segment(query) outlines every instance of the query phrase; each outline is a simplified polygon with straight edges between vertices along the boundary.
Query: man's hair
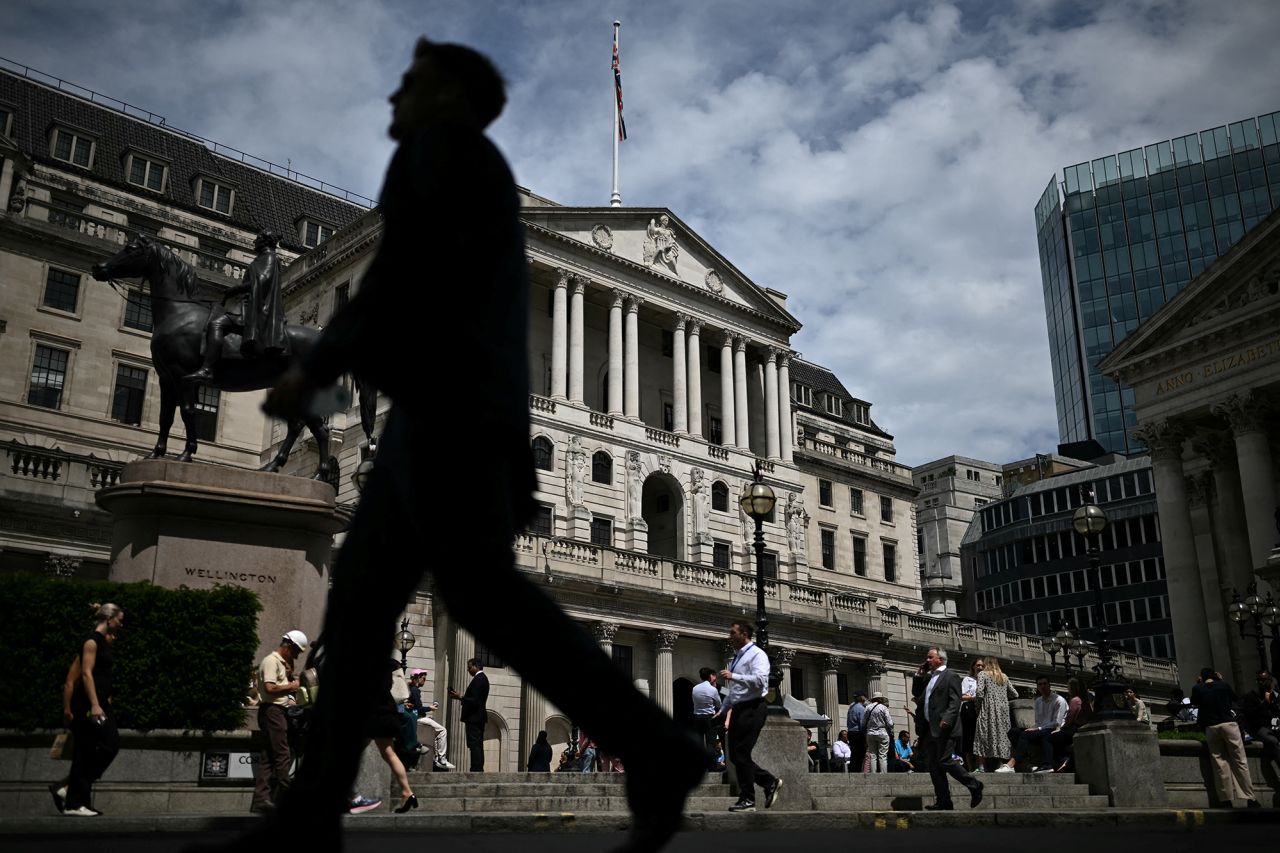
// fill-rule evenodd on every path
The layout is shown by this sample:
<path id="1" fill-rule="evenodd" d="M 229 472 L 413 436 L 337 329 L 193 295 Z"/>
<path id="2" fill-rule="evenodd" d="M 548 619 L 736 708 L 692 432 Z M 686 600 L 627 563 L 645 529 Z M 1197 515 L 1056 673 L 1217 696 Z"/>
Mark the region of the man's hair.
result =
<path id="1" fill-rule="evenodd" d="M 714 673 L 713 669 L 709 667 L 704 667 L 699 670 L 699 675 L 701 680 L 705 681 L 709 680 Z"/>
<path id="2" fill-rule="evenodd" d="M 1257 671 L 1256 676 L 1257 677 L 1261 676 L 1270 677 L 1270 673 L 1269 670 L 1264 668 Z"/>
<path id="3" fill-rule="evenodd" d="M 1200 672 L 1200 678 L 1204 680 L 1216 679 L 1216 671 L 1211 667 L 1203 667 Z"/>
<path id="4" fill-rule="evenodd" d="M 948 657 L 947 652 L 943 649 L 939 647 L 930 647 L 929 651 L 932 651 L 936 652 L 941 661 L 945 664 L 948 662 Z"/>
<path id="5" fill-rule="evenodd" d="M 414 52 L 415 60 L 429 56 L 435 63 L 438 69 L 458 84 L 484 128 L 500 115 L 506 103 L 505 84 L 502 77 L 489 59 L 473 49 L 457 44 L 432 42 L 424 37 L 419 39 Z"/>
<path id="6" fill-rule="evenodd" d="M 474 666 L 476 669 L 481 670 L 484 668 L 482 662 L 477 658 L 472 658 L 467 661 L 467 666 Z"/>
<path id="7" fill-rule="evenodd" d="M 1047 675 L 1040 675 L 1036 677 L 1035 683 L 1038 685 L 1042 680 L 1048 683 L 1051 683 L 1051 678 Z"/>
<path id="8" fill-rule="evenodd" d="M 731 626 L 736 626 L 749 639 L 753 638 L 754 630 L 754 626 L 750 621 L 736 620 L 731 623 Z"/>

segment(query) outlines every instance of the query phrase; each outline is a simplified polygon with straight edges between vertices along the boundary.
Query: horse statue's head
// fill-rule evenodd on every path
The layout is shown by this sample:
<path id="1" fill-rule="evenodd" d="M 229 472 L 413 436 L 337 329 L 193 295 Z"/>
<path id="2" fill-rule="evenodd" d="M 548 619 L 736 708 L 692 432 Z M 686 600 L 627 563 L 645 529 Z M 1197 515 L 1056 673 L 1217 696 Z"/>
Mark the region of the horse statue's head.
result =
<path id="1" fill-rule="evenodd" d="M 104 262 L 93 265 L 91 272 L 95 280 L 106 281 L 119 277 L 144 277 L 152 267 L 155 245 L 151 239 L 143 234 L 135 234 L 118 253 Z"/>

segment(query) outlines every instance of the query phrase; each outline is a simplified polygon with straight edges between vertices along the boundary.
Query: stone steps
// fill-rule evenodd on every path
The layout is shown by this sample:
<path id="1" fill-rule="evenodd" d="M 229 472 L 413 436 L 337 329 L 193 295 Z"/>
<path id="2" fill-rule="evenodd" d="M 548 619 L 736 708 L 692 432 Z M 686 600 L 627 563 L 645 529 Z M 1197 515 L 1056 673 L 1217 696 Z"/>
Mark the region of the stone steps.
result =
<path id="1" fill-rule="evenodd" d="M 433 792 L 426 795 L 419 794 L 420 812 L 431 813 L 546 813 L 628 814 L 627 800 L 624 796 L 590 797 L 552 796 L 548 797 L 522 796 L 490 797 L 476 796 L 454 797 L 438 797 Z M 726 792 L 724 796 L 693 796 L 686 802 L 686 812 L 703 812 L 724 811 L 736 800 Z M 394 805 L 398 806 L 400 801 L 397 797 Z"/>
<path id="2" fill-rule="evenodd" d="M 1083 793 L 1046 795 L 1038 794 L 1009 794 L 986 791 L 978 810 L 1025 811 L 1034 812 L 1072 810 L 1106 810 L 1109 798 L 1105 795 L 1089 795 L 1086 788 Z M 848 811 L 918 811 L 934 803 L 934 795 L 931 789 L 927 792 L 889 796 L 874 796 L 862 798 L 814 796 L 817 811 L 841 812 Z M 953 787 L 952 796 L 957 809 L 968 809 L 969 798 L 966 789 Z"/>

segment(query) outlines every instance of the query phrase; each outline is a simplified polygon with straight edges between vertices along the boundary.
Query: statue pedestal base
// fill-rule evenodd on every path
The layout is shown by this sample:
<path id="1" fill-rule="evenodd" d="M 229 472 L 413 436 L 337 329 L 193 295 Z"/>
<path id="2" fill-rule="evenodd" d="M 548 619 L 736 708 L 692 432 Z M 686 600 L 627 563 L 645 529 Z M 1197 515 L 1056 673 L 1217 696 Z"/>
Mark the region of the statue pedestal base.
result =
<path id="1" fill-rule="evenodd" d="M 647 553 L 648 549 L 648 524 L 643 519 L 635 518 L 630 521 L 630 526 L 628 538 L 628 549 L 640 553 Z"/>
<path id="2" fill-rule="evenodd" d="M 584 506 L 570 506 L 567 518 L 568 538 L 590 543 L 590 530 L 592 518 L 592 513 Z"/>
<path id="3" fill-rule="evenodd" d="M 1074 734 L 1073 743 L 1077 779 L 1089 785 L 1091 794 L 1107 794 L 1112 807 L 1162 808 L 1167 806 L 1168 800 L 1162 771 L 1159 744 L 1155 732 L 1148 726 L 1135 720 L 1107 720 L 1086 725 Z"/>
<path id="4" fill-rule="evenodd" d="M 142 460 L 125 464 L 118 484 L 97 492 L 97 503 L 114 516 L 110 580 L 122 582 L 148 581 L 163 587 L 211 588 L 218 584 L 242 586 L 256 591 L 264 608 L 259 617 L 259 659 L 277 646 L 282 632 L 297 628 L 314 640 L 320 630 L 328 584 L 333 535 L 344 528 L 348 514 L 335 506 L 334 488 L 324 482 L 212 465 L 159 460 Z"/>

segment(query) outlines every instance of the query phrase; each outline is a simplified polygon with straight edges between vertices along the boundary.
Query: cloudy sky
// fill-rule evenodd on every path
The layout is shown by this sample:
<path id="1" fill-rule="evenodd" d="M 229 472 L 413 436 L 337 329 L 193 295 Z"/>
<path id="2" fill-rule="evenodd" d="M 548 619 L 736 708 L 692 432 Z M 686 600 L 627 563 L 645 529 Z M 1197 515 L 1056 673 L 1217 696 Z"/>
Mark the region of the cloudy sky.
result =
<path id="1" fill-rule="evenodd" d="M 873 417 L 896 438 L 900 461 L 914 465 L 954 453 L 1002 462 L 1056 449 L 1057 434 L 1032 210 L 1048 180 L 1065 166 L 1280 108 L 1280 15 L 1274 2 L 900 2 L 809 0 L 635 0 L 285 1 L 6 0 L 0 56 L 163 114 L 171 124 L 373 197 L 389 154 L 386 102 L 419 34 L 469 43 L 493 57 L 511 85 L 511 106 L 491 130 L 524 187 L 568 205 L 606 205 L 610 194 L 611 23 L 620 18 L 628 139 L 622 146 L 623 204 L 669 207 L 758 284 L 782 290 L 804 327 L 792 344 L 804 357 L 833 369 L 852 393 L 874 403 Z"/>

